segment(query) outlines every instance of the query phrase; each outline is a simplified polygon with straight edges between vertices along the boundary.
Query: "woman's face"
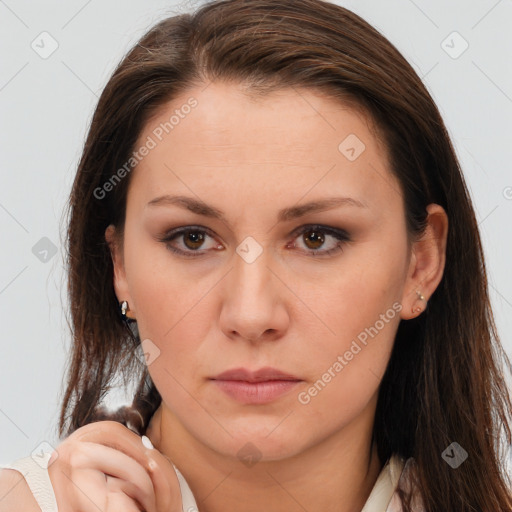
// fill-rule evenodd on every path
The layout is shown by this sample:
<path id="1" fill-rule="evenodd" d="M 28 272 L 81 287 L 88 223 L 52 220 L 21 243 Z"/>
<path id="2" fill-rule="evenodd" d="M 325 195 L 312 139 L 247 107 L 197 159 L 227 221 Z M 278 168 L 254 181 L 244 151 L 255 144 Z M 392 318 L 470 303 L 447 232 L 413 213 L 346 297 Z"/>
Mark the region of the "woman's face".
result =
<path id="1" fill-rule="evenodd" d="M 245 96 L 238 86 L 212 82 L 207 88 L 194 88 L 171 102 L 147 124 L 136 145 L 141 159 L 132 175 L 127 200 L 123 258 L 115 257 L 115 287 L 119 300 L 128 300 L 131 314 L 136 317 L 151 376 L 162 397 L 164 409 L 197 440 L 219 453 L 235 456 L 241 448 L 257 450 L 260 456 L 270 461 L 299 453 L 345 428 L 370 433 L 380 381 L 387 365 L 400 318 L 411 308 L 415 289 L 411 281 L 411 261 L 400 186 L 389 170 L 386 153 L 363 114 L 310 91 L 289 88 L 254 101 Z M 294 382 L 245 384 L 214 379 L 224 371 L 242 368 L 253 371 L 270 367 L 295 377 Z M 176 229 L 187 228 L 190 232 L 172 235 Z"/>

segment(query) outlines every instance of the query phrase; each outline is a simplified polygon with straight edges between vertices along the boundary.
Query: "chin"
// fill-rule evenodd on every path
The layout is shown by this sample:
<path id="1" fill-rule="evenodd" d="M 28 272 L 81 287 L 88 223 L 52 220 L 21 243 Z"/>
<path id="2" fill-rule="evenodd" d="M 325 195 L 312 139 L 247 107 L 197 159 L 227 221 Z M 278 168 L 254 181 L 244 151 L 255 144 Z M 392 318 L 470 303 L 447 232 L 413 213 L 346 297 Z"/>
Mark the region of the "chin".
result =
<path id="1" fill-rule="evenodd" d="M 224 436 L 220 439 L 214 439 L 210 436 L 204 439 L 204 442 L 217 452 L 228 457 L 235 457 L 249 467 L 256 462 L 273 461 L 282 460 L 293 456 L 306 449 L 308 443 L 301 433 L 300 437 L 283 426 L 274 421 L 270 427 L 269 421 L 259 425 L 244 425 L 244 428 L 235 429 L 226 427 L 233 437 Z"/>

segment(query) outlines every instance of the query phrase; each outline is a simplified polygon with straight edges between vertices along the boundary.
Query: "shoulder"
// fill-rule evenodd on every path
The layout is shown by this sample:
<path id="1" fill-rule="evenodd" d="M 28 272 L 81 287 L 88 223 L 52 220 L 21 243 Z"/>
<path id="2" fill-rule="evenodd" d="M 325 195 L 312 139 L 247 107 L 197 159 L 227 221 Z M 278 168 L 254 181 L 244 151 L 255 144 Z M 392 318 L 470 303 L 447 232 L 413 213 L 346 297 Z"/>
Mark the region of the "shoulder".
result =
<path id="1" fill-rule="evenodd" d="M 0 512 L 13 512 L 21 510 L 25 512 L 40 512 L 40 508 L 35 499 L 22 473 L 13 469 L 0 468 Z"/>

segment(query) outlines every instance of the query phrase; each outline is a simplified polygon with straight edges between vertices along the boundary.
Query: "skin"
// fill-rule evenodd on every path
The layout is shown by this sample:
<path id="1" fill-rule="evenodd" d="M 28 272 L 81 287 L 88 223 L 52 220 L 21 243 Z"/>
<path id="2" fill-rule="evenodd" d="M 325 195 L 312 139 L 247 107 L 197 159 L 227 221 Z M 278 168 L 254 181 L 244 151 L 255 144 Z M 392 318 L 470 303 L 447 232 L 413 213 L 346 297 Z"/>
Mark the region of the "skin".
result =
<path id="1" fill-rule="evenodd" d="M 192 489 L 201 512 L 240 511 L 359 511 L 366 501 L 383 466 L 371 441 L 378 389 L 388 362 L 399 322 L 419 315 L 412 308 L 427 306 L 416 294 L 418 289 L 428 301 L 443 275 L 448 220 L 442 207 L 430 204 L 427 230 L 421 240 L 411 241 L 406 232 L 404 207 L 399 185 L 389 169 L 387 154 L 369 118 L 362 111 L 308 90 L 284 89 L 257 100 L 248 97 L 238 84 L 215 82 L 188 90 L 161 109 L 140 134 L 138 147 L 192 95 L 199 103 L 138 165 L 132 175 L 128 193 L 124 239 L 121 243 L 113 226 L 106 229 L 114 264 L 114 284 L 118 299 L 129 301 L 129 316 L 137 319 L 141 340 L 150 339 L 160 352 L 147 368 L 163 399 L 147 432 L 155 447 L 180 469 Z M 258 368 L 272 366 L 303 380 L 292 391 L 265 405 L 244 405 L 225 395 L 209 378 L 234 367 Z M 402 308 L 307 404 L 299 403 L 298 393 L 308 391 L 360 334 L 396 304 Z M 278 210 L 333 196 L 349 197 L 361 202 L 363 207 L 347 204 L 325 211 L 308 213 L 302 217 L 277 223 Z M 225 220 L 212 219 L 170 204 L 148 206 L 149 201 L 165 194 L 178 194 L 200 199 L 225 213 Z M 158 237 L 181 225 L 206 228 L 203 243 L 181 236 L 166 244 L 191 252 L 199 250 L 202 254 L 192 259 L 172 253 Z M 351 240 L 341 242 L 341 250 L 328 255 L 312 255 L 336 247 L 338 241 L 324 230 L 324 244 L 308 235 L 293 232 L 311 223 L 346 230 Z M 352 162 L 337 148 L 349 134 L 355 134 L 365 145 L 364 151 Z M 255 239 L 263 252 L 250 264 L 235 251 L 249 235 Z M 259 461 L 249 467 L 236 455 L 248 442 Z"/>

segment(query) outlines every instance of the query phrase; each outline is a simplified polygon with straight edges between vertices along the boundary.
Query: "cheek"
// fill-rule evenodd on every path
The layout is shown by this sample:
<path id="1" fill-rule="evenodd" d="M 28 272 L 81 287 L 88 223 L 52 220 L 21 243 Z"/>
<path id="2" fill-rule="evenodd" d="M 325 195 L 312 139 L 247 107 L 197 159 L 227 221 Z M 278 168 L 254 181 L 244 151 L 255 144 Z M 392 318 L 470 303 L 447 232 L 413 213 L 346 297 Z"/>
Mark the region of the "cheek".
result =
<path id="1" fill-rule="evenodd" d="M 305 417 L 308 424 L 323 425 L 328 429 L 338 429 L 357 416 L 376 395 L 390 358 L 399 321 L 400 303 L 396 302 L 392 306 L 385 308 L 376 307 L 372 312 L 367 303 L 358 308 L 351 304 L 346 304 L 335 325 L 337 336 L 327 335 L 318 339 L 319 343 L 307 347 L 303 355 L 303 360 L 308 362 L 309 381 L 299 392 L 296 400 L 298 409 Z"/>
<path id="2" fill-rule="evenodd" d="M 210 325 L 202 305 L 205 296 L 214 283 L 210 283 L 210 279 L 192 280 L 190 276 L 176 270 L 169 253 L 152 243 L 131 244 L 131 253 L 127 252 L 126 266 L 131 295 L 135 304 L 138 328 L 141 341 L 150 340 L 149 345 L 159 357 L 151 365 L 150 372 L 160 372 L 165 368 L 170 374 L 175 375 L 184 368 L 197 368 L 201 340 L 207 339 Z M 173 379 L 168 374 L 161 376 L 168 381 Z M 127 238 L 126 247 L 130 249 L 130 242 Z"/>
<path id="3" fill-rule="evenodd" d="M 183 415 L 194 411 L 201 419 L 205 411 L 194 409 L 195 403 L 190 393 L 197 394 L 200 378 L 210 374 L 205 364 L 212 359 L 205 353 L 204 340 L 208 339 L 212 322 L 209 322 L 204 310 L 201 306 L 200 298 L 205 293 L 176 293 L 175 289 L 169 289 L 162 278 L 152 285 L 148 283 L 137 291 L 138 303 L 138 323 L 140 338 L 144 347 L 149 347 L 156 355 L 147 366 L 150 376 L 160 393 L 164 402 L 176 412 L 181 409 Z"/>
<path id="4" fill-rule="evenodd" d="M 177 271 L 173 263 L 171 253 L 165 249 L 164 244 L 153 240 L 150 234 L 141 229 L 137 230 L 135 226 L 132 231 L 126 234 L 125 245 L 125 261 L 127 277 L 131 296 L 134 302 L 140 334 L 162 340 L 173 328 L 198 299 L 197 283 L 192 282 L 181 273 Z"/>
<path id="5" fill-rule="evenodd" d="M 337 402 L 347 407 L 351 404 L 355 407 L 369 400 L 377 389 L 387 366 L 400 320 L 401 300 L 406 260 L 406 251 L 376 251 L 368 251 L 350 262 L 348 257 L 336 272 L 331 272 L 331 279 L 308 295 L 304 302 L 313 305 L 318 316 L 311 320 L 306 329 L 305 340 L 315 339 L 314 343 L 309 343 L 302 355 L 310 367 L 313 386 L 305 390 L 303 404 L 309 401 L 328 402 L 332 406 Z M 297 293 L 302 297 L 307 292 L 304 288 Z M 322 414 L 331 415 L 328 407 Z"/>
<path id="6" fill-rule="evenodd" d="M 383 337 L 390 337 L 388 324 L 397 317 L 394 323 L 398 325 L 397 309 L 399 309 L 405 280 L 406 260 L 405 250 L 380 250 L 378 243 L 373 250 L 355 251 L 340 261 L 336 268 L 330 269 L 328 274 L 315 284 L 304 279 L 298 280 L 294 288 L 298 296 L 304 298 L 304 302 L 310 305 L 317 318 L 317 328 L 321 329 L 325 345 L 342 350 L 350 341 L 376 324 L 379 331 L 383 331 Z"/>

